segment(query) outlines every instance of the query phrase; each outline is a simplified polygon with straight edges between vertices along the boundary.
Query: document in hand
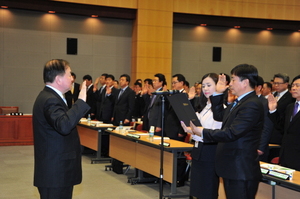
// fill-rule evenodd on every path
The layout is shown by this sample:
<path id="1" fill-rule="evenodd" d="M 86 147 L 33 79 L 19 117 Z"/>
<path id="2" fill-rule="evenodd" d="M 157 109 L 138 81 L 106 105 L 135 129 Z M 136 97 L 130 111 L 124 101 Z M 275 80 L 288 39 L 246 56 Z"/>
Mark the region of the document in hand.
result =
<path id="1" fill-rule="evenodd" d="M 197 116 L 196 115 L 195 111 L 190 102 L 188 99 L 187 95 L 185 93 L 181 93 L 179 94 L 171 95 L 167 96 L 167 97 L 171 104 L 179 120 L 184 122 L 186 126 L 190 126 L 190 121 L 191 121 L 197 126 L 201 126 L 200 122 Z"/>

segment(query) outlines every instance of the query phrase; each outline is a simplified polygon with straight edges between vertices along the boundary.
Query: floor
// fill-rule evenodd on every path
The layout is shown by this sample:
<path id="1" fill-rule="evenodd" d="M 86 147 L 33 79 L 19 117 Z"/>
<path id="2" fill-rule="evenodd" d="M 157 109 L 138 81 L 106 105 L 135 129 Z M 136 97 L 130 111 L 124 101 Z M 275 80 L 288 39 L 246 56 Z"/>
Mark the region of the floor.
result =
<path id="1" fill-rule="evenodd" d="M 105 171 L 105 167 L 108 163 L 91 164 L 91 159 L 93 155 L 89 153 L 82 156 L 83 175 L 83 180 L 82 184 L 74 186 L 73 199 L 99 199 L 146 199 L 159 198 L 159 183 L 150 183 L 130 185 L 127 181 L 127 177 L 134 176 L 134 170 L 132 167 L 126 174 L 117 174 L 111 171 Z M 37 189 L 33 185 L 33 146 L 0 146 L 0 199 L 38 199 L 39 195 Z M 186 195 L 189 191 L 189 185 L 177 188 L 177 193 L 181 195 Z M 170 194 L 170 185 L 164 184 L 163 194 L 166 195 Z M 184 199 L 189 197 L 180 197 Z"/>

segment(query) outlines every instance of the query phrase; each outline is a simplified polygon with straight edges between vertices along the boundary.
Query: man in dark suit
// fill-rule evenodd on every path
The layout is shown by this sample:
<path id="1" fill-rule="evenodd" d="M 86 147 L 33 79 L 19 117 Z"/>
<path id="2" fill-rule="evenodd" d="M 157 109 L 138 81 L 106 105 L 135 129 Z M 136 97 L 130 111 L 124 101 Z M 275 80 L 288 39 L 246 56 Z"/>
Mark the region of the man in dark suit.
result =
<path id="1" fill-rule="evenodd" d="M 151 126 L 154 126 L 155 128 L 155 135 L 161 135 L 162 119 L 162 109 L 161 111 L 162 102 L 161 97 L 158 95 L 151 95 L 149 104 L 148 109 L 148 115 L 147 113 L 148 119 L 148 129 L 146 130 L 149 130 Z M 164 75 L 160 73 L 158 73 L 154 75 L 154 79 L 152 80 L 153 88 L 156 91 L 162 91 L 164 86 L 166 85 L 166 80 Z"/>
<path id="2" fill-rule="evenodd" d="M 85 116 L 87 119 L 88 115 L 89 113 L 91 117 L 91 119 L 95 119 L 96 113 L 96 99 L 95 99 L 93 90 L 94 86 L 92 82 L 92 77 L 90 75 L 86 75 L 82 78 L 84 79 L 82 80 L 86 82 L 87 90 L 87 95 L 86 102 L 91 108 L 86 114 Z"/>
<path id="3" fill-rule="evenodd" d="M 186 134 L 181 126 L 180 121 L 177 116 L 172 106 L 168 100 L 166 104 L 165 119 L 165 136 L 179 141 L 184 141 L 186 136 Z M 184 93 L 184 85 L 186 81 L 184 76 L 181 74 L 176 74 L 172 76 L 172 89 L 174 90 L 178 90 L 182 93 Z M 189 97 L 186 94 L 187 98 Z"/>
<path id="4" fill-rule="evenodd" d="M 262 94 L 262 90 L 264 83 L 264 81 L 262 77 L 260 76 L 258 76 L 257 87 L 256 85 L 255 90 L 256 94 L 261 101 L 264 107 L 264 123 L 263 130 L 261 136 L 260 144 L 258 149 L 259 159 L 261 161 L 267 162 L 268 160 L 269 148 L 268 146 L 272 131 L 273 127 L 273 123 L 269 117 L 269 113 L 268 100 Z"/>
<path id="5" fill-rule="evenodd" d="M 106 76 L 108 75 L 107 73 L 103 73 L 100 77 L 97 78 L 95 82 L 93 92 L 94 90 L 94 94 L 96 101 L 96 119 L 100 121 L 101 120 L 101 116 L 99 115 L 101 107 L 101 100 L 103 99 L 103 95 L 105 95 L 106 89 Z M 98 85 L 100 82 L 101 87 L 97 91 Z"/>
<path id="6" fill-rule="evenodd" d="M 79 84 L 75 82 L 76 78 L 76 74 L 72 72 L 71 73 L 71 74 L 73 78 L 72 82 L 72 86 L 70 90 L 65 93 L 65 97 L 68 105 L 68 108 L 71 108 L 73 104 L 77 101 L 80 90 L 80 86 Z"/>
<path id="7" fill-rule="evenodd" d="M 115 79 L 113 75 L 109 74 L 106 77 L 106 81 L 105 94 L 104 92 L 102 96 L 101 105 L 99 111 L 100 120 L 104 122 L 105 123 L 109 123 L 113 122 L 111 120 L 113 112 L 115 101 L 117 97 L 118 89 L 114 88 L 114 86 L 113 84 Z"/>
<path id="8" fill-rule="evenodd" d="M 134 107 L 135 95 L 134 91 L 129 87 L 130 80 L 130 76 L 126 74 L 122 74 L 119 79 L 120 89 L 117 94 L 114 107 L 113 115 L 112 119 L 113 125 L 118 126 L 120 125 L 120 121 L 122 121 L 124 126 L 129 126 L 132 118 L 133 112 Z"/>
<path id="9" fill-rule="evenodd" d="M 215 120 L 223 119 L 222 129 L 218 130 L 204 129 L 201 127 L 196 127 L 192 122 L 190 130 L 182 124 L 186 131 L 202 136 L 204 142 L 218 142 L 216 154 L 216 171 L 219 176 L 223 178 L 226 197 L 232 199 L 254 199 L 258 188 L 259 181 L 261 178 L 261 174 L 257 151 L 263 126 L 264 114 L 262 104 L 254 92 L 254 88 L 257 83 L 258 70 L 253 66 L 246 64 L 242 64 L 235 67 L 231 71 L 231 77 L 230 88 L 233 94 L 238 96 L 237 100 L 225 109 L 223 105 L 223 94 L 211 96 L 212 109 Z M 226 90 L 225 76 L 221 74 L 217 87 L 217 92 L 221 93 Z"/>
<path id="10" fill-rule="evenodd" d="M 297 100 L 295 103 L 291 103 L 287 106 L 284 118 L 280 117 L 277 109 L 278 103 L 274 97 L 270 95 L 268 98 L 270 111 L 271 112 L 270 116 L 275 123 L 284 123 L 284 134 L 282 143 L 280 153 L 279 163 L 284 166 L 300 171 L 300 162 L 299 158 L 300 152 L 300 144 L 299 146 L 300 134 L 299 130 L 300 128 L 300 115 L 299 111 L 300 105 L 300 74 L 293 79 L 291 89 L 292 97 Z"/>
<path id="11" fill-rule="evenodd" d="M 277 73 L 279 74 L 275 74 L 273 80 L 274 78 L 273 84 L 275 91 L 274 96 L 278 102 L 277 105 L 277 113 L 281 117 L 281 121 L 283 117 L 284 117 L 287 105 L 293 102 L 294 102 L 294 100 L 291 95 L 291 94 L 288 90 L 289 81 L 289 77 L 287 74 L 283 73 Z M 272 133 L 270 141 L 270 143 L 275 144 L 281 144 L 284 128 L 285 127 L 281 125 L 283 124 L 275 124 Z"/>
<path id="12" fill-rule="evenodd" d="M 273 80 L 273 87 L 275 91 L 274 96 L 278 103 L 277 104 L 277 112 L 279 118 L 280 116 L 279 120 L 283 121 L 288 104 L 293 103 L 294 101 L 288 89 L 289 81 L 289 77 L 287 74 L 283 73 L 279 73 L 274 75 Z M 273 144 L 277 144 L 281 145 L 284 129 L 284 123 L 274 123 L 274 125 L 269 143 Z M 272 148 L 274 149 L 270 149 L 269 154 L 268 161 L 271 161 L 274 157 L 278 157 L 280 149 L 278 148 Z"/>
<path id="13" fill-rule="evenodd" d="M 81 158 L 81 147 L 79 137 L 76 126 L 80 119 L 90 108 L 86 102 L 86 84 L 83 83 L 81 91 L 77 100 L 69 110 L 63 94 L 70 90 L 72 82 L 71 70 L 68 61 L 57 59 L 46 63 L 43 74 L 45 86 L 36 99 L 33 109 L 33 122 L 34 144 L 34 186 L 38 187 L 39 192 L 42 199 L 71 199 L 74 185 L 81 183 L 82 179 Z"/>

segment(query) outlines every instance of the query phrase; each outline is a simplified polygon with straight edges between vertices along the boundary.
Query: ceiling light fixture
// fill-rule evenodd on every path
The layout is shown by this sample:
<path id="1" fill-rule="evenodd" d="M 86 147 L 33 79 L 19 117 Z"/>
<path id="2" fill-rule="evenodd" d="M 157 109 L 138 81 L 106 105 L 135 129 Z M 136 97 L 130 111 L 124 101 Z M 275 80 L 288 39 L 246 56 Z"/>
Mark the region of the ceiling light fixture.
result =
<path id="1" fill-rule="evenodd" d="M 2 6 L 1 7 L 1 8 L 6 9 L 9 7 L 4 5 Z"/>
<path id="2" fill-rule="evenodd" d="M 48 13 L 53 14 L 57 12 L 54 11 L 48 11 Z"/>
<path id="3" fill-rule="evenodd" d="M 234 26 L 234 28 L 239 29 L 241 27 L 239 26 Z"/>
<path id="4" fill-rule="evenodd" d="M 204 27 L 208 25 L 206 24 L 200 24 L 200 26 Z"/>
<path id="5" fill-rule="evenodd" d="M 267 28 L 268 31 L 269 29 L 269 31 L 274 29 L 272 28 Z"/>
<path id="6" fill-rule="evenodd" d="M 99 16 L 97 15 L 91 15 L 91 17 L 95 18 Z"/>

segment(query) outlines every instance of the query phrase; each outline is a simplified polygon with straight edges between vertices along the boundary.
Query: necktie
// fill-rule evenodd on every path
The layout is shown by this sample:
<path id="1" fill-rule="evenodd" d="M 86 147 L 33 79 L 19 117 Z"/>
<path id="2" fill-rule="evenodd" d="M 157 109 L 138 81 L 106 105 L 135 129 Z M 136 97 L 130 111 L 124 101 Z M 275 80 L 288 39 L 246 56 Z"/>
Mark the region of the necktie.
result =
<path id="1" fill-rule="evenodd" d="M 298 110 L 299 103 L 297 101 L 294 106 L 294 108 L 292 117 L 293 117 L 297 114 Z"/>
<path id="2" fill-rule="evenodd" d="M 237 98 L 233 103 L 233 105 L 230 110 L 231 112 L 233 109 L 238 103 L 239 102 Z"/>
<path id="3" fill-rule="evenodd" d="M 118 100 L 122 94 L 124 91 L 125 90 L 121 89 L 119 95 L 118 96 Z"/>

